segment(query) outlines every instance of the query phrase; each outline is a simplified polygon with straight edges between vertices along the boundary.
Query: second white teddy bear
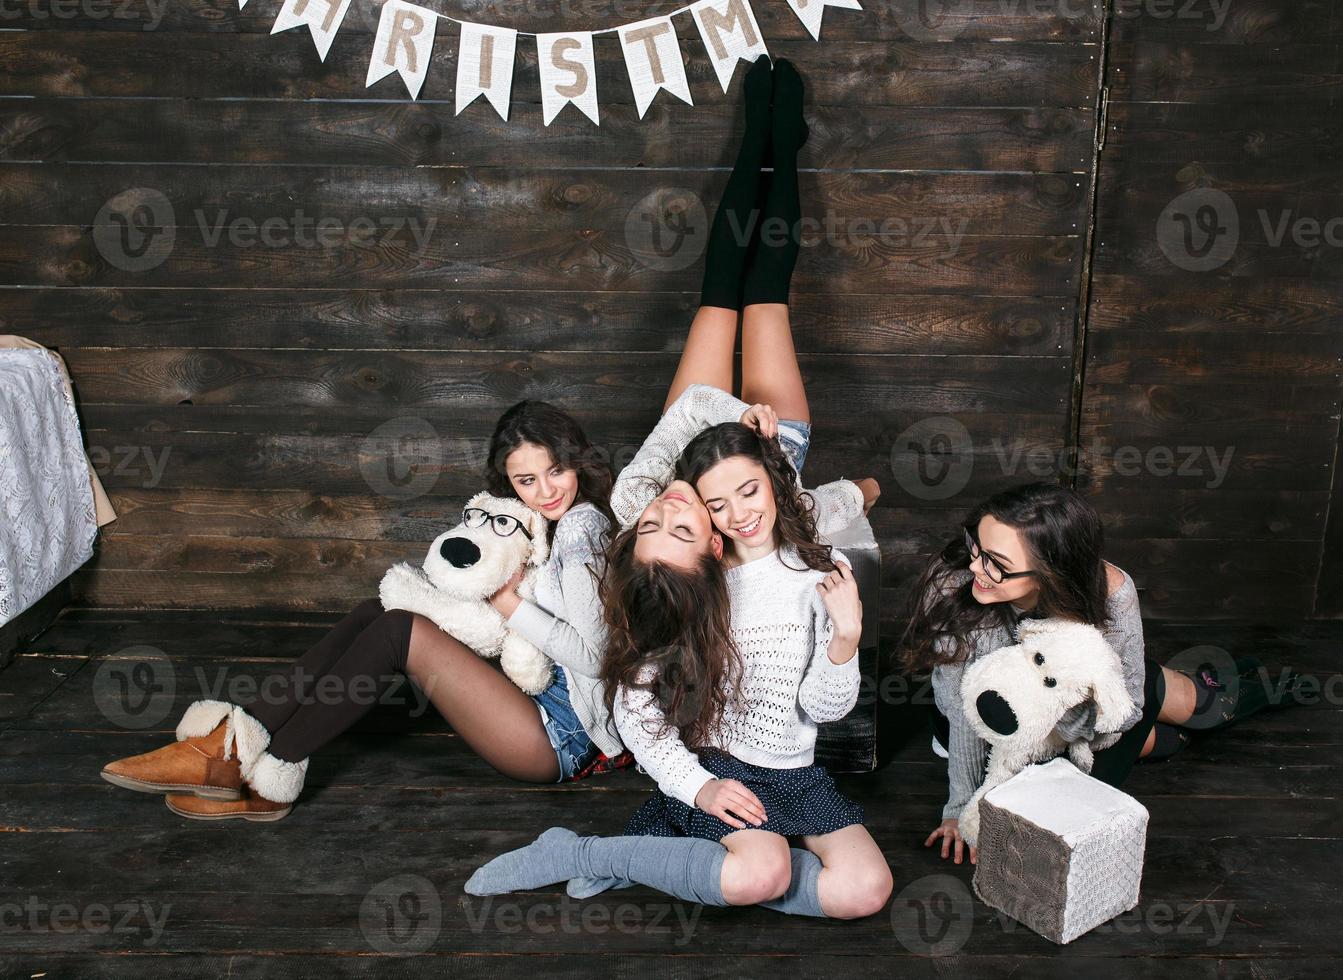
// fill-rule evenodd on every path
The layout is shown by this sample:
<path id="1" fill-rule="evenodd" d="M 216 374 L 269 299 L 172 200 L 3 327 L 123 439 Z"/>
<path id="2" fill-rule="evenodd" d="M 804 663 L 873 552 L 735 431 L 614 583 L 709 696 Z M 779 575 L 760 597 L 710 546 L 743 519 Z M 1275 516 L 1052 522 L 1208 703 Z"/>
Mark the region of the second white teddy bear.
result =
<path id="1" fill-rule="evenodd" d="M 962 709 L 973 730 L 991 746 L 985 779 L 961 812 L 958 829 L 967 842 L 975 846 L 979 833 L 979 802 L 987 792 L 1031 764 L 1047 761 L 1065 753 L 1078 768 L 1089 773 L 1093 762 L 1093 744 L 1086 741 L 1067 742 L 1054 730 L 1067 711 L 1089 699 L 1096 704 L 1095 730 L 1098 744 L 1110 744 L 1119 727 L 1134 710 L 1134 702 L 1128 691 L 1118 655 L 1095 626 L 1058 619 L 1026 619 L 1020 624 L 1017 645 L 1001 648 L 979 659 L 965 671 L 961 688 Z"/>
<path id="2" fill-rule="evenodd" d="M 424 616 L 485 658 L 500 657 L 503 672 L 526 694 L 539 694 L 553 680 L 553 663 L 543 652 L 508 627 L 506 621 L 488 601 L 525 565 L 529 568 L 517 590 L 524 599 L 532 599 L 535 570 L 548 559 L 547 520 L 515 499 L 499 498 L 483 492 L 473 496 L 464 509 L 462 523 L 438 536 L 430 547 L 422 568 L 399 562 L 381 580 L 380 597 L 384 609 L 404 609 Z"/>

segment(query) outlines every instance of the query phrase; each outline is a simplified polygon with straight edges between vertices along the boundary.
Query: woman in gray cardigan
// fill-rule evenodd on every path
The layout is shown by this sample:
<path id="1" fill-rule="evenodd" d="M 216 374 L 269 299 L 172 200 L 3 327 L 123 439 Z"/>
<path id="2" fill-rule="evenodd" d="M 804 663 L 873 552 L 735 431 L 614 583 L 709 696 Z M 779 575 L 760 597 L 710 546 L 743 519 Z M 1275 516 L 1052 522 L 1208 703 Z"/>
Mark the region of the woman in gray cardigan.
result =
<path id="1" fill-rule="evenodd" d="M 912 610 L 901 645 L 904 666 L 911 671 L 931 671 L 936 708 L 934 750 L 948 758 L 949 795 L 939 826 L 926 838 L 926 847 L 941 840 L 941 855 L 962 862 L 965 845 L 958 828 L 961 811 L 984 778 L 987 748 L 964 716 L 960 694 L 962 673 L 977 658 L 1016 642 L 1016 624 L 1023 618 L 1059 617 L 1096 625 L 1120 657 L 1127 686 L 1136 706 L 1118 734 L 1103 736 L 1091 775 L 1117 786 L 1140 757 L 1164 758 L 1174 754 L 1187 741 L 1187 731 L 1220 728 L 1268 706 L 1273 699 L 1257 660 L 1235 661 L 1236 683 L 1209 668 L 1188 675 L 1145 658 L 1141 616 L 1135 584 L 1126 572 L 1103 559 L 1103 526 L 1094 508 L 1079 494 L 1054 484 L 1032 483 L 1002 491 L 973 509 L 959 533 L 929 565 L 911 595 Z M 1095 704 L 1083 701 L 1066 715 L 1056 730 L 1068 740 L 1095 737 Z"/>

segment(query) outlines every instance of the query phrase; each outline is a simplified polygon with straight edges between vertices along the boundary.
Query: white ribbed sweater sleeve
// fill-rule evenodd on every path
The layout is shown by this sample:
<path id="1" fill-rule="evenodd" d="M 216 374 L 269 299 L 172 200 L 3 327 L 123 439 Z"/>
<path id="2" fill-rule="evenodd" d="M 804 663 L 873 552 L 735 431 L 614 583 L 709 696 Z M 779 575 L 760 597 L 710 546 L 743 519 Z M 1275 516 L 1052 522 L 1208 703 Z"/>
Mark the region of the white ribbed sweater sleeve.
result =
<path id="1" fill-rule="evenodd" d="M 669 728 L 659 736 L 664 726 L 664 717 L 651 691 L 620 686 L 614 701 L 613 717 L 622 742 L 634 755 L 639 764 L 666 794 L 693 808 L 700 789 L 715 776 L 700 764 L 698 757 L 685 746 L 675 729 Z"/>
<path id="2" fill-rule="evenodd" d="M 610 500 L 612 509 L 622 529 L 632 525 L 646 506 L 661 493 L 674 476 L 677 459 L 686 446 L 703 430 L 717 424 L 739 420 L 750 406 L 726 392 L 712 386 L 696 384 L 691 386 L 669 407 L 631 461 L 622 470 L 613 488 Z"/>
<path id="3" fill-rule="evenodd" d="M 861 489 L 852 481 L 840 479 L 803 493 L 812 499 L 817 532 L 821 535 L 832 535 L 853 524 L 863 513 L 863 498 Z"/>
<path id="4" fill-rule="evenodd" d="M 807 717 L 818 724 L 838 720 L 846 716 L 854 707 L 860 690 L 861 676 L 857 653 L 843 664 L 836 664 L 829 656 L 829 648 L 834 632 L 833 623 L 818 592 L 814 597 L 812 628 L 814 643 L 811 660 L 803 676 L 798 693 L 798 704 Z M 849 566 L 848 560 L 839 551 L 832 551 L 832 558 Z"/>

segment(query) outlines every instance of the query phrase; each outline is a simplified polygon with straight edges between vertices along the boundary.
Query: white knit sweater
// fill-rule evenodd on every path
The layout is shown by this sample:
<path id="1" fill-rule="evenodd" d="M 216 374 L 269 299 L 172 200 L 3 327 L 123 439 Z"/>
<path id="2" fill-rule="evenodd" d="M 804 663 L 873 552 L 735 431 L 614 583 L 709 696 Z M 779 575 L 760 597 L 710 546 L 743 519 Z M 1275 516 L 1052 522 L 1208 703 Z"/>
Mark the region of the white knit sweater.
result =
<path id="1" fill-rule="evenodd" d="M 690 386 L 667 410 L 633 459 L 621 472 L 613 488 L 610 503 L 614 514 L 623 529 L 632 526 L 646 506 L 662 492 L 674 476 L 677 459 L 688 444 L 703 430 L 721 423 L 739 421 L 749 405 L 721 389 L 699 384 Z M 802 493 L 813 503 L 818 531 L 822 534 L 833 533 L 851 524 L 862 513 L 863 499 L 861 490 L 851 481 L 839 480 Z"/>
<path id="2" fill-rule="evenodd" d="M 709 744 L 748 764 L 777 769 L 797 768 L 812 764 L 818 723 L 841 719 L 853 708 L 859 692 L 860 674 L 858 656 L 836 665 L 827 654 L 834 627 L 815 587 L 826 573 L 806 568 L 791 546 L 727 571 L 732 633 L 742 659 L 741 698 L 725 709 L 722 727 Z M 615 722 L 624 742 L 663 792 L 692 806 L 702 786 L 713 777 L 673 729 L 658 737 L 663 717 L 650 691 L 621 687 L 615 700 Z M 640 678 L 645 681 L 653 677 L 651 666 Z M 841 553 L 832 552 L 837 561 L 848 562 Z"/>

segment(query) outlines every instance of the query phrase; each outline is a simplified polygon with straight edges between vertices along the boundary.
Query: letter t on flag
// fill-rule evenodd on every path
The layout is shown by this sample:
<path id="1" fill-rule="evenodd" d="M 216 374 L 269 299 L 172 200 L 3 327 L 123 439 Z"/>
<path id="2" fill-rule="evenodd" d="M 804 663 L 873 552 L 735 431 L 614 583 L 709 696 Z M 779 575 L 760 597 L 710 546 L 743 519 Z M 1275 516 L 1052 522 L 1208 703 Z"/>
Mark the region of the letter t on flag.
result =
<path id="1" fill-rule="evenodd" d="M 434 11 L 402 0 L 388 0 L 382 7 L 366 83 L 366 88 L 395 71 L 399 73 L 413 100 L 417 99 L 428 71 L 438 18 Z"/>
<path id="2" fill-rule="evenodd" d="M 670 17 L 651 19 L 623 26 L 618 29 L 619 38 L 635 98 L 638 114 L 641 119 L 659 90 L 665 89 L 690 106 L 693 102 L 677 37 Z"/>
<path id="3" fill-rule="evenodd" d="M 325 60 L 335 36 L 345 17 L 351 0 L 285 0 L 271 31 L 271 35 L 307 24 L 321 61 Z"/>
<path id="4" fill-rule="evenodd" d="M 482 93 L 504 121 L 508 120 L 517 35 L 515 30 L 471 23 L 462 23 L 457 69 L 455 114 L 459 114 Z"/>
<path id="5" fill-rule="evenodd" d="M 728 90 L 738 60 L 754 61 L 759 55 L 768 53 L 748 0 L 701 0 L 692 6 L 691 10 L 724 92 Z"/>

